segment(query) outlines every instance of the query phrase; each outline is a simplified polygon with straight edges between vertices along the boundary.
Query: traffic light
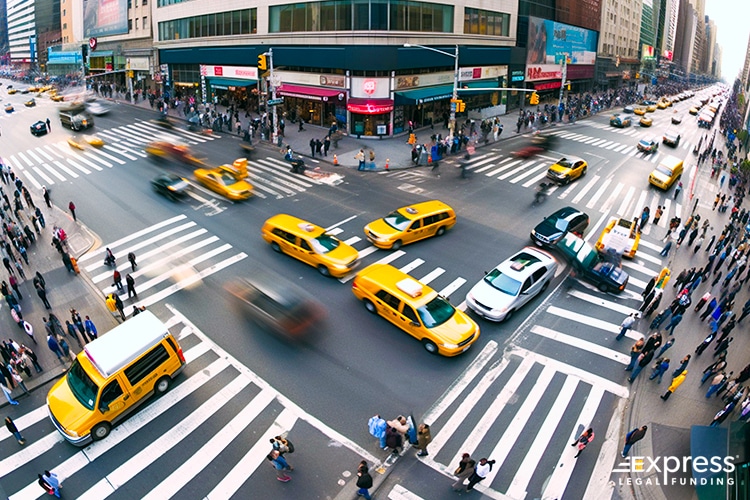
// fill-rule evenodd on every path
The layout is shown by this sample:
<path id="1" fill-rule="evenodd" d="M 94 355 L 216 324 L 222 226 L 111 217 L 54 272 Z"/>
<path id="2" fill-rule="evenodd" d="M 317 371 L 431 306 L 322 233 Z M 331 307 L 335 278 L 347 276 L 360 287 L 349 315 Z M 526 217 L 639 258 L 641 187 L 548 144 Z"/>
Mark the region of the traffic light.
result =
<path id="1" fill-rule="evenodd" d="M 533 92 L 530 97 L 530 104 L 533 105 L 538 105 L 539 103 L 539 97 L 537 93 L 535 92 Z"/>
<path id="2" fill-rule="evenodd" d="M 461 100 L 459 100 L 457 104 L 457 112 L 464 112 L 465 110 L 465 102 Z"/>
<path id="3" fill-rule="evenodd" d="M 569 81 L 566 85 L 566 88 L 569 92 L 571 89 L 571 84 Z"/>
<path id="4" fill-rule="evenodd" d="M 636 72 L 635 76 L 636 80 L 640 79 L 640 73 Z"/>
<path id="5" fill-rule="evenodd" d="M 260 70 L 264 71 L 268 69 L 267 63 L 267 59 L 266 55 L 262 54 L 260 54 L 259 56 L 258 54 L 258 59 L 257 68 Z"/>

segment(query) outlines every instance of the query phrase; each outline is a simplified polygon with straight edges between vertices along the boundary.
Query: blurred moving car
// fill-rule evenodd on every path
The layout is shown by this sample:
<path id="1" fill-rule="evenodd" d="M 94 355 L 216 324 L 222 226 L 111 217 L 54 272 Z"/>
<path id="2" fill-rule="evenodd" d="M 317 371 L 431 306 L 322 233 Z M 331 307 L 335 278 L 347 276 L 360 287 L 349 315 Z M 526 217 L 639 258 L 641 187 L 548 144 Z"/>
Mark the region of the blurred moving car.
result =
<path id="1" fill-rule="evenodd" d="M 184 163 L 196 167 L 206 167 L 205 163 L 201 160 L 195 157 L 187 144 L 181 143 L 175 141 L 161 140 L 150 142 L 145 148 L 145 152 L 153 158 L 164 159 Z"/>
<path id="2" fill-rule="evenodd" d="M 151 185 L 154 191 L 164 196 L 173 201 L 176 201 L 184 198 L 190 186 L 187 180 L 174 174 L 161 174 L 151 180 Z"/>
<path id="3" fill-rule="evenodd" d="M 281 335 L 291 339 L 300 339 L 312 333 L 325 321 L 327 314 L 326 308 L 308 292 L 300 287 L 284 280 L 280 276 L 263 273 L 254 272 L 251 279 L 241 278 L 230 281 L 224 287 L 244 313 L 255 323 L 273 333 Z"/>
<path id="4" fill-rule="evenodd" d="M 100 137 L 93 135 L 88 135 L 84 137 L 85 142 L 92 146 L 97 147 L 103 147 L 104 143 L 104 142 Z"/>
<path id="5" fill-rule="evenodd" d="M 666 190 L 670 188 L 673 184 L 679 180 L 684 169 L 684 161 L 673 156 L 667 156 L 661 160 L 658 166 L 653 170 L 649 176 L 649 183 L 661 189 Z"/>
<path id="6" fill-rule="evenodd" d="M 646 111 L 649 112 L 655 112 L 657 109 L 657 105 L 655 104 L 651 104 L 647 106 Z"/>
<path id="7" fill-rule="evenodd" d="M 585 213 L 573 207 L 569 206 L 558 210 L 546 218 L 532 230 L 530 235 L 533 242 L 539 246 L 554 246 L 566 233 L 571 232 L 581 234 L 588 227 L 589 221 L 589 216 Z"/>
<path id="8" fill-rule="evenodd" d="M 622 128 L 629 127 L 632 123 L 630 117 L 618 114 L 611 116 L 610 121 L 610 125 L 615 127 Z"/>
<path id="9" fill-rule="evenodd" d="M 693 115 L 697 115 L 699 111 L 699 108 L 694 106 L 689 109 L 689 114 Z"/>
<path id="10" fill-rule="evenodd" d="M 492 321 L 503 321 L 511 318 L 513 313 L 537 295 L 545 291 L 554 275 L 557 265 L 556 260 L 548 253 L 529 246 L 525 248 L 501 263 L 490 272 L 470 290 L 466 297 L 466 305 L 480 316 Z"/>
<path id="11" fill-rule="evenodd" d="M 356 249 L 332 235 L 328 234 L 324 228 L 290 215 L 284 214 L 278 214 L 266 220 L 261 231 L 263 239 L 271 245 L 274 251 L 289 255 L 316 268 L 323 276 L 343 277 L 357 267 L 359 263 L 359 254 Z"/>
<path id="12" fill-rule="evenodd" d="M 641 127 L 649 127 L 653 124 L 653 120 L 649 117 L 648 116 L 644 116 L 640 119 L 639 123 Z"/>
<path id="13" fill-rule="evenodd" d="M 56 93 L 50 97 L 51 100 L 55 102 L 63 102 L 66 96 Z"/>
<path id="14" fill-rule="evenodd" d="M 546 177 L 557 183 L 567 184 L 585 175 L 587 170 L 587 163 L 584 159 L 570 157 L 570 159 L 566 158 L 562 158 L 559 160 L 548 169 Z"/>
<path id="15" fill-rule="evenodd" d="M 86 108 L 88 112 L 94 115 L 99 116 L 104 115 L 110 112 L 111 106 L 102 102 L 97 100 L 97 101 L 90 102 L 86 103 Z"/>
<path id="16" fill-rule="evenodd" d="M 642 116 L 646 114 L 646 110 L 647 111 L 645 107 L 636 107 L 634 110 L 634 114 Z"/>
<path id="17" fill-rule="evenodd" d="M 438 200 L 432 200 L 411 205 L 397 209 L 386 216 L 371 222 L 364 227 L 364 232 L 368 240 L 375 246 L 382 249 L 398 250 L 403 245 L 415 242 L 433 236 L 441 236 L 456 224 L 456 215 L 454 210 L 446 204 Z"/>
<path id="18" fill-rule="evenodd" d="M 9 103 L 5 105 L 5 109 L 4 107 L 6 113 L 12 113 L 14 110 L 14 106 L 10 103 Z"/>
<path id="19" fill-rule="evenodd" d="M 13 88 L 9 88 L 8 92 L 7 90 L 8 95 L 13 95 L 17 93 L 18 91 L 18 90 Z"/>
<path id="20" fill-rule="evenodd" d="M 628 274 L 621 268 L 610 262 L 604 261 L 593 247 L 576 235 L 568 233 L 557 243 L 556 248 L 579 276 L 594 284 L 600 291 L 618 293 L 625 289 L 629 279 Z"/>
<path id="21" fill-rule="evenodd" d="M 668 131 L 664 133 L 662 142 L 665 144 L 676 148 L 679 144 L 681 139 L 681 135 L 673 131 Z"/>
<path id="22" fill-rule="evenodd" d="M 194 170 L 194 175 L 197 181 L 207 188 L 231 200 L 236 201 L 246 200 L 252 196 L 252 185 L 243 179 L 248 178 L 247 167 L 247 160 L 243 158 L 235 161 L 232 166 L 228 165 L 222 165 L 212 169 L 202 168 Z"/>
<path id="23" fill-rule="evenodd" d="M 602 253 L 612 251 L 621 256 L 631 259 L 635 257 L 640 241 L 640 233 L 638 230 L 638 218 L 631 220 L 616 217 L 612 217 L 603 230 L 595 245 L 596 250 Z"/>
<path id="24" fill-rule="evenodd" d="M 37 136 L 44 135 L 48 133 L 48 128 L 47 130 L 46 122 L 40 120 L 34 123 L 30 126 L 30 130 L 31 134 Z"/>
<path id="25" fill-rule="evenodd" d="M 671 123 L 674 124 L 681 124 L 683 118 L 681 114 L 675 114 L 671 119 Z"/>
<path id="26" fill-rule="evenodd" d="M 32 98 L 24 102 L 24 105 L 27 107 L 31 107 L 36 106 L 36 102 L 34 98 Z"/>
<path id="27" fill-rule="evenodd" d="M 623 108 L 623 112 L 626 113 L 630 114 L 634 113 L 634 108 L 632 105 L 628 105 Z"/>
<path id="28" fill-rule="evenodd" d="M 642 152 L 649 153 L 653 153 L 658 150 L 659 144 L 655 139 L 651 138 L 647 139 L 641 139 L 637 145 L 637 150 Z"/>

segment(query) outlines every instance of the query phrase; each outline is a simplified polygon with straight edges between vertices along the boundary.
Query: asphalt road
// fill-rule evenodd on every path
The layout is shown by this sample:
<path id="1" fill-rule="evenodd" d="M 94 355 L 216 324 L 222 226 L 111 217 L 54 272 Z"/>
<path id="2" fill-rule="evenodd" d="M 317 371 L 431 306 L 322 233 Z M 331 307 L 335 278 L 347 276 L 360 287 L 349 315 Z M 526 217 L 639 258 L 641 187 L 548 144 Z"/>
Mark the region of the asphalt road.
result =
<path id="1" fill-rule="evenodd" d="M 634 277 L 622 297 L 607 295 L 569 278 L 563 265 L 546 295 L 535 299 L 506 323 L 494 324 L 478 319 L 483 334 L 466 354 L 452 359 L 430 356 L 416 341 L 366 311 L 351 293 L 349 281 L 322 277 L 315 269 L 273 252 L 260 236 L 262 222 L 276 213 L 289 213 L 341 232 L 337 236 L 362 251 L 368 247 L 362 229 L 367 222 L 414 201 L 438 198 L 456 208 L 460 222 L 445 236 L 405 247 L 393 262 L 439 290 L 450 289 L 452 304 L 461 305 L 466 293 L 485 272 L 529 242 L 529 230 L 547 214 L 570 203 L 591 215 L 590 239 L 596 237 L 610 215 L 632 218 L 643 206 L 668 203 L 661 227 L 676 213 L 686 213 L 682 200 L 648 188 L 647 175 L 669 148 L 661 145 L 658 155 L 647 157 L 631 152 L 639 137 L 659 134 L 666 129 L 673 110 L 657 111 L 652 129 L 611 129 L 603 115 L 560 129 L 557 148 L 529 161 L 509 156 L 531 137 L 514 138 L 478 153 L 472 161 L 470 179 L 462 179 L 451 160 L 442 164 L 439 177 L 427 169 L 377 173 L 343 172 L 345 182 L 333 187 L 289 175 L 275 150 L 257 151 L 250 167 L 259 197 L 236 204 L 200 189 L 184 203 L 174 203 L 152 194 L 148 182 L 160 168 L 191 176 L 183 166 L 155 163 L 142 153 L 144 143 L 166 133 L 190 142 L 197 155 L 214 164 L 229 163 L 241 154 L 236 136 L 207 137 L 178 130 L 165 131 L 149 122 L 153 115 L 121 104 L 105 117 L 97 117 L 94 131 L 113 149 L 74 151 L 65 142 L 73 133 L 60 129 L 55 104 L 41 98 L 37 108 L 22 109 L 0 121 L 5 142 L 2 154 L 29 185 L 48 185 L 58 206 L 74 200 L 79 219 L 102 239 L 102 247 L 81 260 L 82 266 L 102 292 L 110 290 L 110 271 L 101 264 L 103 247 L 111 246 L 123 271 L 129 269 L 125 255 L 132 248 L 142 261 L 135 278 L 140 301 L 166 321 L 176 308 L 217 346 L 210 352 L 231 353 L 240 368 L 246 367 L 320 424 L 308 439 L 323 447 L 331 429 L 343 436 L 350 453 L 334 471 L 356 466 L 356 456 L 383 458 L 366 429 L 367 419 L 376 412 L 387 418 L 406 412 L 432 423 L 437 444 L 426 465 L 441 474 L 454 468 L 455 457 L 469 446 L 480 455 L 512 449 L 496 477 L 482 484 L 491 498 L 506 492 L 551 493 L 582 497 L 592 475 L 603 476 L 596 457 L 612 451 L 600 447 L 616 407 L 628 393 L 621 366 L 630 344 L 615 344 L 606 324 L 619 324 L 624 310 L 636 306 L 640 285 L 662 266 L 658 252 L 662 228 L 645 231 L 642 254 L 625 267 Z M 311 343 L 290 345 L 249 325 L 227 301 L 221 286 L 234 276 L 252 276 L 255 270 L 273 271 L 311 291 L 329 309 L 327 328 Z M 559 187 L 543 206 L 532 207 L 533 191 L 549 165 L 561 155 L 583 156 L 589 163 L 588 175 L 567 187 Z M 595 425 L 601 437 L 577 463 L 566 456 L 564 442 L 586 425 Z M 122 455 L 131 456 L 190 412 L 190 405 L 176 407 L 173 418 L 156 424 L 160 429 L 136 435 Z M 337 474 L 305 479 L 318 498 L 338 494 Z M 115 466 L 122 456 L 102 469 L 94 468 L 73 476 L 84 491 Z M 686 119 L 683 143 L 672 153 L 686 158 L 702 133 Z M 28 133 L 28 124 L 50 116 L 53 133 L 37 138 Z M 174 462 L 167 460 L 154 464 L 153 484 L 163 481 Z M 219 457 L 214 466 L 224 471 L 234 466 L 239 450 Z M 233 378 L 231 374 L 191 401 L 196 406 Z M 364 258 L 365 265 L 394 254 L 378 250 Z M 181 448 L 172 456 L 176 461 L 194 455 L 195 449 Z M 440 498 L 441 486 L 418 493 L 425 498 Z M 132 480 L 120 494 L 140 495 Z M 536 431 L 554 425 L 554 439 Z M 508 431 L 522 431 L 523 440 L 510 440 Z M 283 409 L 269 406 L 268 423 Z M 197 374 L 207 361 L 202 358 L 189 375 Z M 211 424 L 210 429 L 219 429 L 228 415 Z M 22 96 L 4 96 L 4 101 L 22 102 Z M 567 474 L 550 477 L 557 466 Z M 471 392 L 475 387 L 487 385 L 487 392 Z M 255 395 L 252 391 L 240 398 L 244 402 Z M 185 236 L 178 246 L 168 243 Z M 688 101 L 675 106 L 683 112 Z"/>

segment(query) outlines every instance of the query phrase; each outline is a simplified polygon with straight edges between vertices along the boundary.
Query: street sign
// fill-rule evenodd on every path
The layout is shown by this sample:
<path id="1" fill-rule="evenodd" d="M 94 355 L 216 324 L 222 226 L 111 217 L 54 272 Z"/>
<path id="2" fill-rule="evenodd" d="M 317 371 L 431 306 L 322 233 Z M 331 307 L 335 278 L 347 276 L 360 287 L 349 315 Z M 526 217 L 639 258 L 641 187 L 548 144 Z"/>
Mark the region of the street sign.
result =
<path id="1" fill-rule="evenodd" d="M 274 99 L 270 99 L 266 102 L 269 106 L 273 106 L 281 104 L 283 104 L 284 100 L 283 97 L 281 98 Z"/>
<path id="2" fill-rule="evenodd" d="M 282 85 L 282 82 L 281 75 L 277 74 L 274 74 L 270 79 L 271 85 L 274 87 L 278 87 Z"/>

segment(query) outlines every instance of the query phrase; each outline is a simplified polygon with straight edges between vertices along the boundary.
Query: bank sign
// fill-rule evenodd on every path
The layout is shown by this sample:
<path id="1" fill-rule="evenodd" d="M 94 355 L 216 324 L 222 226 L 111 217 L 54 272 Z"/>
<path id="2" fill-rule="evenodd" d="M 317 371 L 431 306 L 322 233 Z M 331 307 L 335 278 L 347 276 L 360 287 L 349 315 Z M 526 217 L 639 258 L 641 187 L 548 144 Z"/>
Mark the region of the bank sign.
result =
<path id="1" fill-rule="evenodd" d="M 213 65 L 200 65 L 200 75 L 206 77 L 221 77 L 239 79 L 257 80 L 258 75 L 258 71 L 256 67 L 221 66 Z"/>
<path id="2" fill-rule="evenodd" d="M 527 64 L 526 81 L 532 81 L 559 78 L 562 63 L 567 60 L 568 65 L 595 65 L 598 36 L 597 32 L 574 26 L 534 17 L 529 17 L 529 24 L 527 50 Z"/>

